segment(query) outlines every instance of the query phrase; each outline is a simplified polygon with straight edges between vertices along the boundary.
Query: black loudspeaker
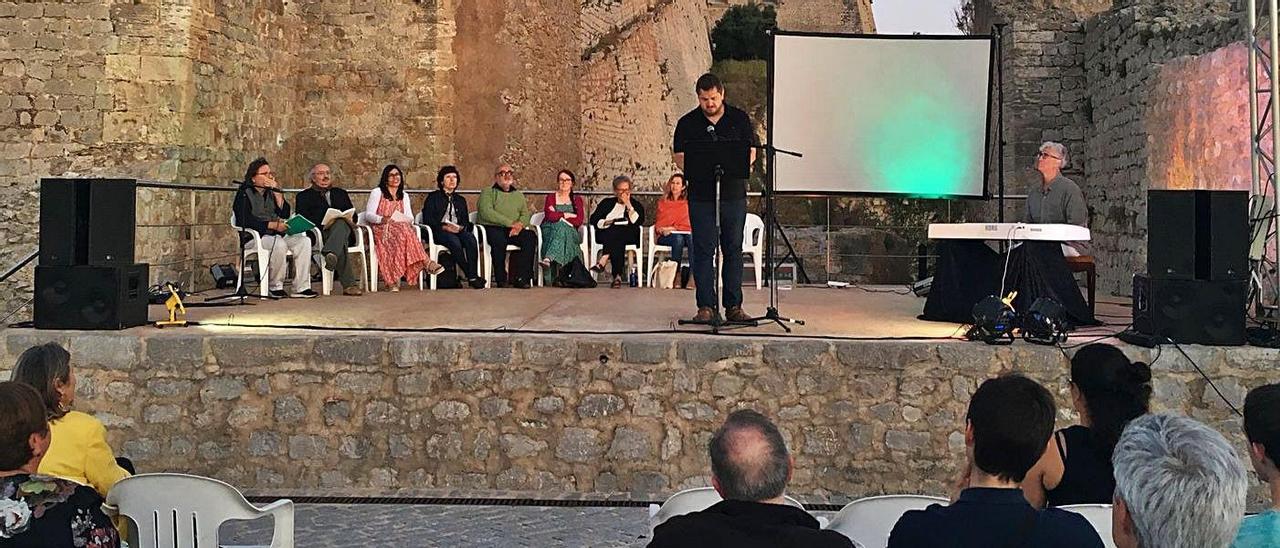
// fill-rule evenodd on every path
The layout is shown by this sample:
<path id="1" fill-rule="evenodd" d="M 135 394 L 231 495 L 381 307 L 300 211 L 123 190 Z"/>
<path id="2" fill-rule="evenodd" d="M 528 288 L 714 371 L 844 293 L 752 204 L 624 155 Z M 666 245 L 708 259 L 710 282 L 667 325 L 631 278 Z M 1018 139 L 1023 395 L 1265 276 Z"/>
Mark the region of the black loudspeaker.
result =
<path id="1" fill-rule="evenodd" d="M 84 265 L 62 266 L 40 265 L 36 267 L 34 325 L 39 329 L 118 330 L 147 323 L 149 265 L 144 263 L 124 266 L 90 266 Z"/>
<path id="2" fill-rule="evenodd" d="M 1153 190 L 1148 192 L 1148 274 L 1155 278 L 1192 280 L 1239 280 L 1248 278 L 1247 254 L 1250 243 L 1248 223 L 1248 193 L 1243 191 L 1199 190 Z"/>
<path id="3" fill-rule="evenodd" d="M 1215 345 L 1245 345 L 1247 280 L 1186 280 L 1161 278 L 1140 274 L 1133 277 L 1133 331 L 1148 338 L 1148 342 L 1158 344 L 1166 342 L 1166 338 L 1177 343 Z"/>
<path id="4" fill-rule="evenodd" d="M 40 191 L 39 264 L 48 266 L 93 265 L 132 265 L 135 259 L 134 250 L 136 219 L 136 181 L 129 179 L 42 179 Z"/>

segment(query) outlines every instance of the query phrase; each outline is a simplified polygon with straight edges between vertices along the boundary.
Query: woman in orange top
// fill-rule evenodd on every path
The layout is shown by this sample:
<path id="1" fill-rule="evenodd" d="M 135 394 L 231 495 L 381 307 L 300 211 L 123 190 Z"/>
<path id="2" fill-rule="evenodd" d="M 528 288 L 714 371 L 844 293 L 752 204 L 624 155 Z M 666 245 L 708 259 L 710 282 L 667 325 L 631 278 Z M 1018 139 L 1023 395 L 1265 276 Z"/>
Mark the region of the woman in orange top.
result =
<path id="1" fill-rule="evenodd" d="M 670 259 L 679 263 L 685 249 L 689 249 L 691 263 L 693 249 L 685 180 L 681 173 L 671 175 L 666 185 L 666 192 L 658 202 L 654 227 L 657 237 L 656 244 L 672 247 Z M 681 288 L 687 287 L 689 272 L 687 267 L 681 267 Z"/>
<path id="2" fill-rule="evenodd" d="M 42 395 L 48 416 L 52 438 L 48 450 L 39 464 L 38 473 L 74 481 L 91 487 L 104 497 L 114 484 L 131 474 L 119 465 L 106 439 L 105 426 L 94 416 L 71 409 L 75 396 L 76 378 L 69 364 L 71 354 L 57 343 L 51 342 L 29 348 L 19 356 L 10 379 L 32 386 Z"/>

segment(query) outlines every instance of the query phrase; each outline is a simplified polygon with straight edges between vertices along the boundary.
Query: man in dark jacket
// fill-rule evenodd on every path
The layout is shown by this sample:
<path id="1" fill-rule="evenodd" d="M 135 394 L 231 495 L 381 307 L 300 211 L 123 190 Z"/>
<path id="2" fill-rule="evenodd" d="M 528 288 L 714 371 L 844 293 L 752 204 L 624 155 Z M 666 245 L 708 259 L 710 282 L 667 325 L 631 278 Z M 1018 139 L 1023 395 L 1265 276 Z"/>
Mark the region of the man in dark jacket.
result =
<path id="1" fill-rule="evenodd" d="M 750 410 L 740 410 L 731 414 L 709 443 L 713 486 L 724 500 L 703 511 L 673 517 L 655 529 L 649 548 L 686 547 L 729 547 L 740 548 L 763 547 L 779 548 L 792 547 L 821 548 L 830 547 L 853 548 L 853 543 L 837 531 L 821 530 L 818 521 L 804 510 L 786 504 L 783 494 L 792 472 L 794 462 L 777 427 L 760 413 Z"/>
<path id="2" fill-rule="evenodd" d="M 268 284 L 269 295 L 274 298 L 292 297 L 299 298 L 313 298 L 318 295 L 310 288 L 310 270 L 312 250 L 310 239 L 302 233 L 289 235 L 286 221 L 290 216 L 290 208 L 280 189 L 271 166 L 265 159 L 260 157 L 249 164 L 240 190 L 236 193 L 233 204 L 233 213 L 236 226 L 259 231 L 262 245 L 269 251 L 268 270 L 268 279 L 261 282 Z M 288 253 L 293 255 L 293 293 L 286 293 L 283 287 Z M 245 233 L 241 233 L 241 245 L 248 245 L 250 237 Z"/>
<path id="3" fill-rule="evenodd" d="M 344 211 L 354 208 L 346 190 L 332 186 L 331 169 L 328 165 L 321 163 L 313 166 L 307 174 L 311 186 L 298 194 L 296 198 L 297 213 L 308 219 L 322 230 L 324 244 L 322 251 L 326 268 L 331 269 L 342 286 L 344 295 L 358 296 L 363 294 L 353 263 L 348 260 L 347 250 L 353 243 L 352 233 L 355 229 L 354 223 L 344 218 L 335 219 L 328 227 L 324 227 L 322 222 L 329 208 Z"/>

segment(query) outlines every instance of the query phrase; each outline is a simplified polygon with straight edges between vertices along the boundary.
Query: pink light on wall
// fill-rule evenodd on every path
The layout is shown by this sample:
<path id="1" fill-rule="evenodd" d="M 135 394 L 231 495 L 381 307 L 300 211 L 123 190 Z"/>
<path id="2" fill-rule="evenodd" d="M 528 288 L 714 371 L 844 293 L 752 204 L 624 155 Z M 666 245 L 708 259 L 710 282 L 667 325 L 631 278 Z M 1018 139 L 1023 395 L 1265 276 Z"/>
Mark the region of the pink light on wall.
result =
<path id="1" fill-rule="evenodd" d="M 1202 55 L 1182 58 L 1165 64 L 1156 77 L 1145 119 L 1148 154 L 1148 180 L 1151 189 L 1192 189 L 1249 190 L 1251 186 L 1250 160 L 1249 87 L 1247 75 L 1248 51 L 1246 44 L 1236 43 Z"/>

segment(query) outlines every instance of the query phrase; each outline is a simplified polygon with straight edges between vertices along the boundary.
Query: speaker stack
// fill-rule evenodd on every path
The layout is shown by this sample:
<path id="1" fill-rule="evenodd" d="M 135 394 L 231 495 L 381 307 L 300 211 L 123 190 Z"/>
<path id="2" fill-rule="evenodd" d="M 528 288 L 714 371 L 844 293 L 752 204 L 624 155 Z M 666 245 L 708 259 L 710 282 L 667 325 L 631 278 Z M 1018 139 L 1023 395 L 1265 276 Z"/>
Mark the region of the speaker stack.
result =
<path id="1" fill-rule="evenodd" d="M 1250 241 L 1247 214 L 1248 192 L 1238 191 L 1182 190 L 1151 190 L 1148 195 L 1148 236 L 1147 273 L 1135 275 L 1133 282 L 1133 326 L 1121 338 L 1132 343 L 1149 345 L 1167 342 L 1213 345 L 1243 345 L 1246 341 L 1246 305 L 1249 270 L 1247 256 Z"/>
<path id="2" fill-rule="evenodd" d="M 35 328 L 93 330 L 122 329 L 147 323 L 149 267 L 146 263 L 134 263 L 136 181 L 128 179 L 62 179 L 46 178 L 40 184 L 39 264 L 36 268 L 34 322 Z"/>

